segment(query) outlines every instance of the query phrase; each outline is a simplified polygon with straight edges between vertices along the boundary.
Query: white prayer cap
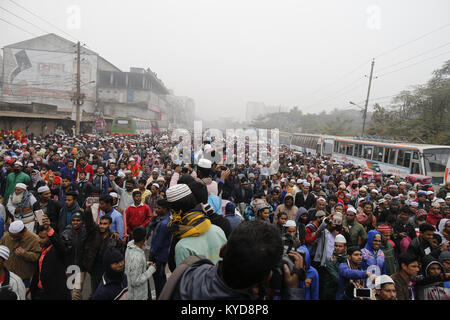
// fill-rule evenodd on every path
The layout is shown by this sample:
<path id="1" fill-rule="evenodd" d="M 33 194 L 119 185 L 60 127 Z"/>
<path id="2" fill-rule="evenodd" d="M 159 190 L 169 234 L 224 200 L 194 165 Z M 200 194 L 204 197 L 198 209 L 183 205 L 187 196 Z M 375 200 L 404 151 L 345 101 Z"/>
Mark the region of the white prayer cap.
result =
<path id="1" fill-rule="evenodd" d="M 357 211 L 353 206 L 349 206 L 347 210 L 347 212 L 352 212 L 356 214 L 357 212 Z"/>
<path id="2" fill-rule="evenodd" d="M 375 289 L 381 289 L 381 286 L 384 284 L 386 284 L 390 283 L 394 284 L 394 282 L 392 278 L 390 276 L 386 275 L 380 275 L 382 276 L 378 276 L 375 280 Z"/>
<path id="3" fill-rule="evenodd" d="M 338 234 L 337 236 L 336 234 L 335 241 L 333 242 L 338 243 L 347 243 L 347 242 L 344 236 L 340 234 Z"/>
<path id="4" fill-rule="evenodd" d="M 19 188 L 25 190 L 27 190 L 27 186 L 23 183 L 17 183 L 15 187 L 15 188 Z"/>
<path id="5" fill-rule="evenodd" d="M 37 191 L 38 193 L 42 193 L 46 191 L 50 191 L 50 190 L 48 186 L 41 186 L 43 187 L 39 187 Z"/>
<path id="6" fill-rule="evenodd" d="M 210 169 L 212 165 L 212 162 L 210 160 L 203 158 L 199 160 L 198 165 L 199 167 L 207 169 Z"/>
<path id="7" fill-rule="evenodd" d="M 284 227 L 296 227 L 296 222 L 293 220 L 287 220 L 287 221 L 284 225 Z"/>
<path id="8" fill-rule="evenodd" d="M 17 221 L 12 222 L 9 227 L 8 231 L 13 234 L 20 233 L 24 228 L 25 227 L 23 222 L 20 220 L 15 220 Z"/>

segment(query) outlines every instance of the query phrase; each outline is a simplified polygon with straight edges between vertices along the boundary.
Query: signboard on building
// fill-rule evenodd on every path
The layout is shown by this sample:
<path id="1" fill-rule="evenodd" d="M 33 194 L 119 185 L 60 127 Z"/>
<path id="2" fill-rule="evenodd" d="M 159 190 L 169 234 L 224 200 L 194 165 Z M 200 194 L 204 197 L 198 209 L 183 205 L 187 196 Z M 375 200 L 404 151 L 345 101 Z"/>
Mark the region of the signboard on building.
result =
<path id="1" fill-rule="evenodd" d="M 4 77 L 5 81 L 4 88 L 4 94 L 9 95 L 27 97 L 34 97 L 71 100 L 76 87 L 77 62 L 75 52 L 71 53 L 9 48 L 4 48 Z M 89 85 L 90 82 L 96 81 L 97 59 L 96 55 L 81 54 L 82 60 L 80 66 L 81 92 L 85 94 L 86 100 L 95 100 L 95 85 Z"/>

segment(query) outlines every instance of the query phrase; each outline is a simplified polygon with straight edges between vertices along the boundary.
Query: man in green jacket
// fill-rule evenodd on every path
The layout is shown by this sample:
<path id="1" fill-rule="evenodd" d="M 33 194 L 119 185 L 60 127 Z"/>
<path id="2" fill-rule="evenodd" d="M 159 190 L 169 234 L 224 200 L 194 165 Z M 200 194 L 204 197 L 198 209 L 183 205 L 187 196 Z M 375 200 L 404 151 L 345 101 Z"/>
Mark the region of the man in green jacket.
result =
<path id="1" fill-rule="evenodd" d="M 14 164 L 14 171 L 8 174 L 6 183 L 6 187 L 4 197 L 5 201 L 8 201 L 10 195 L 14 192 L 16 184 L 19 183 L 23 183 L 26 185 L 28 185 L 30 181 L 30 176 L 22 171 L 23 165 L 20 161 L 16 161 Z"/>
<path id="2" fill-rule="evenodd" d="M 326 271 L 324 274 L 324 278 L 323 280 L 326 284 L 323 288 L 321 296 L 321 299 L 326 300 L 335 300 L 338 291 L 339 275 L 339 264 L 346 262 L 347 256 L 347 241 L 343 235 L 340 234 L 335 237 L 334 246 L 334 250 L 331 258 L 327 258 L 326 263 Z"/>
<path id="3" fill-rule="evenodd" d="M 383 224 L 377 226 L 377 231 L 381 232 L 382 236 L 382 240 L 380 248 L 383 251 L 385 258 L 386 274 L 390 276 L 397 272 L 399 268 L 395 254 L 395 250 L 391 240 L 390 239 L 392 232 L 391 228 L 387 224 Z"/>
<path id="4" fill-rule="evenodd" d="M 367 239 L 367 233 L 364 228 L 360 223 L 356 221 L 356 209 L 353 207 L 349 207 L 345 215 L 345 219 L 343 221 L 343 226 L 344 232 L 348 234 L 352 242 L 347 244 L 349 246 L 356 246 L 363 247 Z"/>

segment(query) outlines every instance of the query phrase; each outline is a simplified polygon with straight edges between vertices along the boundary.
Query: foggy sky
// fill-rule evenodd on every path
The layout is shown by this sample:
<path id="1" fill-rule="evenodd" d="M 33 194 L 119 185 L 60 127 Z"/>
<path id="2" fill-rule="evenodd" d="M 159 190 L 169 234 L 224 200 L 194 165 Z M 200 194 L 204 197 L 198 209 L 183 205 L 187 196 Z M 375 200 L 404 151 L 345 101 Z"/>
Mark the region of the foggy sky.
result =
<path id="1" fill-rule="evenodd" d="M 222 116 L 233 117 L 237 120 L 245 119 L 245 106 L 248 101 L 262 102 L 269 105 L 297 106 L 305 112 L 318 112 L 349 108 L 348 100 L 364 106 L 368 82 L 364 75 L 369 75 L 371 58 L 375 57 L 374 77 L 380 75 L 372 84 L 371 98 L 390 96 L 414 85 L 425 83 L 431 76 L 431 72 L 450 59 L 450 52 L 403 70 L 385 76 L 381 74 L 399 69 L 450 50 L 450 44 L 411 60 L 387 69 L 381 69 L 450 42 L 450 26 L 396 50 L 391 50 L 450 22 L 450 0 L 421 1 L 413 0 L 380 1 L 352 0 L 307 1 L 295 0 L 158 0 L 144 1 L 94 0 L 48 0 L 42 1 L 14 0 L 77 38 L 123 71 L 129 71 L 129 67 L 150 67 L 175 95 L 190 96 L 195 100 L 198 116 L 212 120 Z M 32 38 L 32 36 L 0 21 L 0 47 Z M 1 0 L 0 5 L 45 29 L 73 41 L 73 39 L 25 12 L 7 0 Z M 70 15 L 65 12 L 70 5 L 78 5 L 81 11 L 81 29 L 68 29 L 67 24 Z M 45 34 L 0 9 L 0 17 L 40 35 Z M 370 102 L 387 103 L 388 98 Z M 376 6 L 375 11 L 366 11 L 372 6 Z M 379 21 L 375 14 L 379 8 Z"/>

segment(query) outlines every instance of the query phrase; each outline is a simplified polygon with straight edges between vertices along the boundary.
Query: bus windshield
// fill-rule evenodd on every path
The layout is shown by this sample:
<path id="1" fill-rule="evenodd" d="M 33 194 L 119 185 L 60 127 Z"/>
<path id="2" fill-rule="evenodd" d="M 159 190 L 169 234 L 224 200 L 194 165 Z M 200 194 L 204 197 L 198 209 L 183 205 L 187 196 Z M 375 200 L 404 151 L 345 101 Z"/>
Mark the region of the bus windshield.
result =
<path id="1" fill-rule="evenodd" d="M 436 149 L 428 149 L 424 150 L 424 155 L 426 174 L 432 177 L 432 184 L 442 184 L 444 180 L 444 174 L 447 163 L 450 156 L 450 148 L 446 149 L 447 148 L 440 148 Z"/>

